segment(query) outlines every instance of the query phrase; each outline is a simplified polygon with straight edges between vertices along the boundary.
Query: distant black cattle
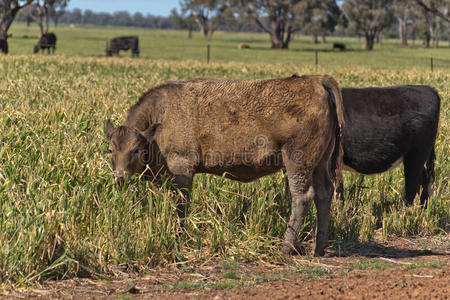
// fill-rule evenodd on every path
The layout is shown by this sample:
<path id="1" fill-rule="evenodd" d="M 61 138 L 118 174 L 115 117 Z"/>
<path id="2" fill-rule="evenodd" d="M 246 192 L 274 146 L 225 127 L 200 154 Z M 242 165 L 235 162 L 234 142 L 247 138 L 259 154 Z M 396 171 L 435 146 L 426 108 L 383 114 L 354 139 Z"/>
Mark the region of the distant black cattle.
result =
<path id="1" fill-rule="evenodd" d="M 7 39 L 0 39 L 0 51 L 4 53 L 4 54 L 8 54 L 8 46 Z"/>
<path id="2" fill-rule="evenodd" d="M 131 55 L 134 56 L 139 56 L 140 51 L 139 50 L 139 40 L 137 36 L 128 36 L 126 37 L 119 37 L 113 38 L 110 42 L 108 47 L 107 45 L 106 54 L 108 56 L 112 56 L 113 54 L 118 55 L 120 50 L 127 50 L 131 49 Z"/>
<path id="3" fill-rule="evenodd" d="M 55 34 L 53 33 L 47 33 L 42 35 L 38 42 L 38 44 L 34 46 L 33 53 L 37 53 L 40 49 L 42 53 L 46 48 L 48 52 L 49 55 L 50 53 L 50 49 L 52 50 L 52 54 L 53 54 L 56 48 L 56 41 L 57 39 Z"/>
<path id="4" fill-rule="evenodd" d="M 333 44 L 333 50 L 335 49 L 339 49 L 341 51 L 345 51 L 346 49 L 346 48 L 345 44 L 341 43 L 336 43 L 338 42 L 334 43 Z"/>
<path id="5" fill-rule="evenodd" d="M 405 200 L 408 205 L 412 204 L 416 194 L 420 194 L 421 204 L 425 204 L 431 193 L 431 185 L 434 179 L 434 166 L 435 154 L 434 149 L 438 126 L 440 110 L 440 98 L 436 90 L 428 86 L 396 86 L 398 87 L 375 88 L 342 88 L 345 122 L 343 131 L 344 163 L 347 168 L 365 174 L 373 174 L 387 171 L 403 161 L 405 181 Z M 342 185 L 337 189 L 342 200 Z"/>

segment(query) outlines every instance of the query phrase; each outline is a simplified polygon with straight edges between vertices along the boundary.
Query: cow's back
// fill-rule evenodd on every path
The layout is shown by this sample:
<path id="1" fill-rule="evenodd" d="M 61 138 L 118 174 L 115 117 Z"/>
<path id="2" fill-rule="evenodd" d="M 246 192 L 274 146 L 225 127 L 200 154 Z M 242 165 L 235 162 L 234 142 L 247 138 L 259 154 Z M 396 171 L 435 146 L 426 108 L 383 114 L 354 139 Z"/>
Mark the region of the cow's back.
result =
<path id="1" fill-rule="evenodd" d="M 342 92 L 345 111 L 344 142 L 344 164 L 359 172 L 366 174 L 371 174 L 386 171 L 408 151 L 412 144 L 421 140 L 434 139 L 432 135 L 436 132 L 439 116 L 440 99 L 437 93 L 433 88 L 426 86 L 398 86 L 396 87 L 355 89 L 351 88 L 343 88 Z"/>
<path id="2" fill-rule="evenodd" d="M 218 158 L 210 155 L 219 155 L 223 161 L 250 159 L 253 164 L 260 160 L 276 158 L 280 155 L 280 145 L 285 144 L 289 138 L 303 136 L 306 144 L 310 143 L 309 151 L 315 151 L 315 139 L 319 136 L 328 136 L 331 125 L 326 123 L 330 118 L 328 93 L 324 89 L 321 76 L 305 76 L 305 77 L 259 80 L 199 80 L 174 82 L 158 93 L 164 93 L 164 114 L 159 144 L 162 150 L 192 151 L 200 156 L 206 166 L 216 164 Z M 243 157 L 248 154 L 252 157 Z"/>
<path id="3" fill-rule="evenodd" d="M 47 33 L 43 35 L 42 36 L 39 42 L 39 43 L 41 46 L 42 47 L 51 47 L 55 46 L 56 42 L 57 39 L 55 34 L 53 33 Z"/>
<path id="4" fill-rule="evenodd" d="M 135 36 L 128 36 L 124 37 L 119 37 L 111 39 L 110 48 L 114 49 L 123 50 L 134 49 L 138 47 L 138 38 Z"/>

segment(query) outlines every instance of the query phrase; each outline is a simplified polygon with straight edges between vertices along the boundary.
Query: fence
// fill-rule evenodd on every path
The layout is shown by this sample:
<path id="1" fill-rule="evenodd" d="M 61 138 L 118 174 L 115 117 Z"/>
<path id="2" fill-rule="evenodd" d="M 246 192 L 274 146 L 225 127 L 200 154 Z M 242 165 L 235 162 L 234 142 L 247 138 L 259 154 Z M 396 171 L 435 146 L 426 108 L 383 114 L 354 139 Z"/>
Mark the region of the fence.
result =
<path id="1" fill-rule="evenodd" d="M 395 56 L 391 56 L 391 58 L 395 58 L 397 60 L 397 64 L 402 65 L 401 61 L 405 61 L 405 64 L 406 65 L 411 65 L 411 63 L 417 67 L 420 68 L 420 67 L 427 68 L 432 72 L 437 69 L 450 69 L 450 59 L 446 59 L 431 57 L 428 58 L 424 57 L 415 57 Z M 316 69 L 320 64 L 319 57 L 319 52 L 334 53 L 333 51 L 314 50 L 314 56 L 310 62 L 315 64 Z M 211 60 L 211 47 L 209 43 L 206 47 L 206 61 L 208 65 Z M 406 64 L 406 61 L 408 61 L 408 64 Z M 339 51 L 335 53 L 340 53 Z"/>

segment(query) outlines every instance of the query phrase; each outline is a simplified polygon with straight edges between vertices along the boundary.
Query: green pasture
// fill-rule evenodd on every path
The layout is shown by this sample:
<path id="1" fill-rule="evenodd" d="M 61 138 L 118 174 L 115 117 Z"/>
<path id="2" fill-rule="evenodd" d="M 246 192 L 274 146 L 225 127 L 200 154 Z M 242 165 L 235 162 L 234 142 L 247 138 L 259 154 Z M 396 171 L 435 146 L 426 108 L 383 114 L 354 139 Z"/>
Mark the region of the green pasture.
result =
<path id="1" fill-rule="evenodd" d="M 254 34 L 215 34 L 212 43 L 212 63 L 204 64 L 204 44 L 197 35 L 189 41 L 184 32 L 99 28 L 58 28 L 58 55 L 50 56 L 29 54 L 35 41 L 18 37 L 37 33 L 36 27 L 29 29 L 20 24 L 13 27 L 10 42 L 11 55 L 0 57 L 0 253 L 0 281 L 25 285 L 37 280 L 81 276 L 100 278 L 116 274 L 117 270 L 145 272 L 152 267 L 175 263 L 183 265 L 219 257 L 227 260 L 285 262 L 288 258 L 280 254 L 280 246 L 289 213 L 290 197 L 286 190 L 284 176 L 279 173 L 245 184 L 210 175 L 197 175 L 194 182 L 192 206 L 183 228 L 174 209 L 178 195 L 171 190 L 167 179 L 160 182 L 134 182 L 124 189 L 120 189 L 114 184 L 104 131 L 104 121 L 110 117 L 117 125 L 123 121 L 129 108 L 144 91 L 168 80 L 202 77 L 235 78 L 259 78 L 289 76 L 293 74 L 327 73 L 334 76 L 343 87 L 381 86 L 405 84 L 426 84 L 436 87 L 442 98 L 440 127 L 436 148 L 437 158 L 434 194 L 425 210 L 416 201 L 414 206 L 405 207 L 402 200 L 404 182 L 401 168 L 376 176 L 365 177 L 347 172 L 345 178 L 347 201 L 342 205 L 336 202 L 331 209 L 330 242 L 331 247 L 343 240 L 369 242 L 378 231 L 385 237 L 437 234 L 448 234 L 450 215 L 450 108 L 449 69 L 430 71 L 425 67 L 415 66 L 400 58 L 391 64 L 381 60 L 392 51 L 392 56 L 401 57 L 404 51 L 425 58 L 431 53 L 445 57 L 446 49 L 400 49 L 388 40 L 385 49 L 370 52 L 322 53 L 330 56 L 330 65 L 320 65 L 317 69 L 311 64 L 301 63 L 302 59 L 311 56 L 313 52 L 294 50 L 313 46 L 304 38 L 296 39 L 290 51 L 269 50 L 266 36 Z M 142 58 L 101 58 L 108 37 L 136 32 L 141 36 Z M 302 239 L 309 240 L 314 236 L 315 214 L 313 206 L 301 235 Z M 256 49 L 238 50 L 235 45 L 242 40 Z M 348 64 L 353 60 L 365 61 L 369 67 Z M 385 69 L 373 64 L 378 58 Z M 348 40 L 350 45 L 358 45 L 357 40 Z M 342 59 L 331 59 L 334 54 Z"/>
<path id="2" fill-rule="evenodd" d="M 449 42 L 441 41 L 441 49 L 424 49 L 418 40 L 408 48 L 399 47 L 399 40 L 385 39 L 381 50 L 377 45 L 372 52 L 360 50 L 365 39 L 333 37 L 329 37 L 326 44 L 312 44 L 310 37 L 296 36 L 292 42 L 288 50 L 274 51 L 270 48 L 269 35 L 264 33 L 230 33 L 216 32 L 210 42 L 210 61 L 215 62 L 236 62 L 276 64 L 274 63 L 291 64 L 301 67 L 315 65 L 315 51 L 318 50 L 318 59 L 319 65 L 325 68 L 358 67 L 368 67 L 374 69 L 409 69 L 414 68 L 430 70 L 431 66 L 431 57 L 433 57 L 433 68 L 440 70 L 450 70 L 450 53 Z M 104 57 L 107 42 L 115 36 L 138 35 L 140 40 L 141 57 L 154 60 L 159 59 L 182 61 L 189 59 L 205 63 L 207 59 L 207 43 L 198 32 L 193 32 L 192 39 L 188 39 L 188 31 L 168 31 L 137 28 L 103 27 L 97 27 L 85 26 L 72 28 L 66 25 L 55 27 L 51 26 L 50 30 L 57 34 L 57 54 L 65 56 L 77 56 Z M 28 27 L 24 24 L 19 23 L 12 26 L 10 31 L 13 35 L 9 40 L 10 54 L 31 54 L 33 47 L 37 42 L 39 31 L 36 25 Z M 332 51 L 332 42 L 342 42 L 346 44 L 348 51 L 342 52 L 337 50 Z M 251 49 L 237 49 L 238 43 L 247 43 Z M 130 52 L 121 52 L 121 57 L 130 57 Z"/>

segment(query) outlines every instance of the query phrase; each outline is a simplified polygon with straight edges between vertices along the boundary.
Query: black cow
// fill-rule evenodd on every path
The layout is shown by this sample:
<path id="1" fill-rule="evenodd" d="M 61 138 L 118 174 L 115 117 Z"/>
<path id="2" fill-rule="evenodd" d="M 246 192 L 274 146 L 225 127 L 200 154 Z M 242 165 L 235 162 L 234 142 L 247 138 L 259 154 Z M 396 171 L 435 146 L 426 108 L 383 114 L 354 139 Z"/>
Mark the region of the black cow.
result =
<path id="1" fill-rule="evenodd" d="M 5 39 L 0 39 L 0 51 L 4 53 L 4 54 L 8 54 L 8 45 L 6 37 Z"/>
<path id="2" fill-rule="evenodd" d="M 333 44 L 333 50 L 335 49 L 339 49 L 341 51 L 345 51 L 346 49 L 346 48 L 345 44 L 341 43 L 336 43 L 338 42 L 334 43 Z"/>
<path id="3" fill-rule="evenodd" d="M 128 36 L 126 37 L 119 37 L 113 38 L 110 42 L 109 46 L 107 46 L 106 53 L 107 56 L 112 56 L 113 54 L 118 55 L 120 50 L 127 50 L 131 49 L 131 55 L 136 57 L 139 56 L 140 51 L 139 50 L 139 40 L 137 36 Z"/>
<path id="4" fill-rule="evenodd" d="M 38 44 L 34 46 L 33 53 L 37 54 L 40 49 L 42 53 L 46 48 L 48 52 L 49 55 L 50 53 L 50 49 L 52 50 L 52 54 L 54 54 L 56 47 L 56 41 L 57 39 L 55 34 L 53 33 L 47 33 L 42 35 L 38 42 Z"/>
<path id="5" fill-rule="evenodd" d="M 435 154 L 434 149 L 440 113 L 440 98 L 436 90 L 428 86 L 397 86 L 395 87 L 354 89 L 356 88 L 343 88 L 342 92 L 345 112 L 344 117 L 345 122 L 343 131 L 344 163 L 346 167 L 363 174 L 373 174 L 387 171 L 403 161 L 405 177 L 405 199 L 407 204 L 411 205 L 415 197 L 419 192 L 421 204 L 425 204 L 431 193 L 431 185 L 434 179 L 434 166 Z M 337 190 L 342 200 L 342 184 Z"/>

